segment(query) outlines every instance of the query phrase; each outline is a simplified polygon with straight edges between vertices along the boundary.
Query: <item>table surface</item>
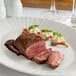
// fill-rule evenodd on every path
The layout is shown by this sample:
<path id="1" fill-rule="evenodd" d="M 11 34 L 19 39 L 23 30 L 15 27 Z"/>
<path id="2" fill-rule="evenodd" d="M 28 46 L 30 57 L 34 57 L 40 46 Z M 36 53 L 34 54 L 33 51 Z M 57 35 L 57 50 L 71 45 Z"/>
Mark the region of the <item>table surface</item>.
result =
<path id="1" fill-rule="evenodd" d="M 31 17 L 38 17 L 38 18 L 43 18 L 41 15 L 42 15 L 42 12 L 49 9 L 44 8 L 33 8 L 33 7 L 25 7 L 23 8 L 23 17 L 26 16 L 30 17 L 31 16 Z M 0 76 L 33 76 L 28 74 L 23 74 L 24 73 L 16 72 L 16 71 L 14 71 L 14 70 L 10 69 L 0 64 Z M 70 16 L 71 15 L 71 11 L 64 11 L 63 9 L 61 12 L 66 12 L 66 14 L 68 14 L 68 16 L 67 19 L 65 20 L 65 18 L 59 20 L 56 20 L 67 25 L 69 25 L 69 26 L 72 25 L 68 21 L 66 21 Z M 74 73 L 73 76 L 74 76 Z M 75 75 L 76 75 L 76 74 Z M 72 76 L 72 75 L 71 76 Z"/>

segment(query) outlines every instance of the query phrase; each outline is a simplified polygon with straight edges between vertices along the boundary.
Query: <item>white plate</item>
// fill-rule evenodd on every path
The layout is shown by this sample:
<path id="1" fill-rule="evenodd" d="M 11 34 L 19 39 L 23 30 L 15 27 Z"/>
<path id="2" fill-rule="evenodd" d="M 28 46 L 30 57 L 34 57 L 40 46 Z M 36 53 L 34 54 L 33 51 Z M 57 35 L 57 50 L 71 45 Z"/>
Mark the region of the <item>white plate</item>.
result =
<path id="1" fill-rule="evenodd" d="M 69 75 L 70 74 L 76 71 L 76 60 L 75 62 L 76 58 L 76 31 L 69 27 L 63 24 L 56 22 L 48 20 L 33 18 L 28 17 L 24 18 L 9 18 L 1 20 L 0 21 L 0 63 L 8 67 L 20 72 L 32 74 L 37 75 L 46 75 L 44 76 L 53 75 L 66 75 L 69 71 Z M 9 39 L 16 39 L 17 36 L 21 33 L 23 28 L 30 26 L 32 24 L 38 24 L 41 29 L 46 28 L 52 29 L 52 30 L 60 32 L 65 38 L 70 45 L 70 47 L 69 48 L 59 47 L 51 47 L 55 50 L 57 50 L 64 54 L 65 56 L 63 63 L 56 69 L 52 69 L 46 64 L 42 64 L 40 65 L 36 63 L 33 61 L 27 59 L 22 56 L 18 56 L 8 50 L 4 45 L 5 41 Z"/>

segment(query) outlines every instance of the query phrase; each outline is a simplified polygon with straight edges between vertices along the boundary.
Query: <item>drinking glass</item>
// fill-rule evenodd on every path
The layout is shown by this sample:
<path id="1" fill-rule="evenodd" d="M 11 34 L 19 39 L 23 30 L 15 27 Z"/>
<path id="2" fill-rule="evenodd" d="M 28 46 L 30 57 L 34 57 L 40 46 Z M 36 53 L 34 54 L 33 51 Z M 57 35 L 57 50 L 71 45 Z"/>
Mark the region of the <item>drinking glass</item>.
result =
<path id="1" fill-rule="evenodd" d="M 76 28 L 76 0 L 73 0 L 72 14 L 71 21 L 73 23 L 72 27 Z"/>
<path id="2" fill-rule="evenodd" d="M 61 12 L 61 11 L 56 9 L 56 0 L 51 0 L 51 5 L 49 11 L 46 11 L 42 13 L 44 19 L 45 18 L 52 20 L 61 20 L 66 18 L 66 12 Z"/>
<path id="3" fill-rule="evenodd" d="M 48 19 L 52 19 L 53 20 L 54 19 L 55 20 L 59 18 L 58 14 L 59 16 L 59 14 L 56 9 L 55 0 L 51 0 L 51 5 L 49 11 L 45 11 L 43 14 L 43 17 Z"/>
<path id="4" fill-rule="evenodd" d="M 51 14 L 56 14 L 57 13 L 55 4 L 55 0 L 51 0 L 51 4 L 49 12 Z"/>
<path id="5" fill-rule="evenodd" d="M 72 12 L 70 17 L 66 20 L 66 24 L 67 22 L 70 26 L 71 24 L 71 27 L 76 28 L 76 0 L 73 0 L 72 8 Z"/>

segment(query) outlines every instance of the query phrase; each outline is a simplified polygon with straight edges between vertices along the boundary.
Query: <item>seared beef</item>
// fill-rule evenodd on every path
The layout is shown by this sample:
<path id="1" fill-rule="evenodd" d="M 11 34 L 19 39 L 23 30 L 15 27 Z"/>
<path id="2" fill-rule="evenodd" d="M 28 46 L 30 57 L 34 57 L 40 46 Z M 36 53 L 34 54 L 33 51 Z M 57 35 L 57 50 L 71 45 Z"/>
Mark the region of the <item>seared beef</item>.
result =
<path id="1" fill-rule="evenodd" d="M 38 54 L 34 56 L 34 60 L 38 63 L 45 63 L 47 60 L 52 50 L 51 48 L 49 49 L 44 50 Z"/>
<path id="2" fill-rule="evenodd" d="M 58 51 L 52 51 L 51 47 L 50 49 L 47 49 L 46 47 L 45 40 L 39 36 L 35 34 L 26 32 L 27 33 L 23 33 L 15 40 L 10 40 L 6 41 L 5 46 L 10 50 L 18 55 L 23 55 L 30 59 L 33 59 L 35 62 L 40 63 L 46 63 L 46 61 L 48 65 L 49 64 L 53 69 L 59 66 L 63 60 L 64 59 L 64 55 L 63 55 Z"/>
<path id="3" fill-rule="evenodd" d="M 39 36 L 33 33 L 27 33 L 29 32 L 26 33 L 22 33 L 15 41 L 13 45 L 18 49 L 19 49 L 20 53 L 26 56 L 30 59 L 31 59 L 37 54 L 42 51 L 46 49 L 46 45 L 44 40 Z"/>
<path id="4" fill-rule="evenodd" d="M 18 49 L 13 46 L 14 39 L 13 41 L 12 39 L 7 41 L 6 40 L 5 46 L 11 51 L 17 54 L 18 55 L 20 55 L 20 53 Z"/>
<path id="5" fill-rule="evenodd" d="M 63 56 L 59 51 L 52 51 L 48 59 L 47 64 L 48 64 L 54 69 L 60 65 L 64 58 L 64 54 Z"/>

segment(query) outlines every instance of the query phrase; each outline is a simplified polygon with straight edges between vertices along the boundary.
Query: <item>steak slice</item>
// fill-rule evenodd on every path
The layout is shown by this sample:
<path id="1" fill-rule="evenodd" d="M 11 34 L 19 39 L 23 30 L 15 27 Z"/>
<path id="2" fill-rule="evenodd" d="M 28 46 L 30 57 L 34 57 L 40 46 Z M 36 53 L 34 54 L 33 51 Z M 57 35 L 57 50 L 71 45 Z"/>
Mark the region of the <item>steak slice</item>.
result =
<path id="1" fill-rule="evenodd" d="M 34 57 L 35 62 L 40 63 L 45 63 L 47 60 L 52 50 L 51 48 L 49 49 L 43 50 L 43 51 L 36 55 Z"/>
<path id="2" fill-rule="evenodd" d="M 60 65 L 64 58 L 64 54 L 63 56 L 59 51 L 52 51 L 48 59 L 47 64 L 48 64 L 54 69 Z"/>
<path id="3" fill-rule="evenodd" d="M 25 52 L 26 56 L 30 59 L 32 58 L 37 54 L 46 49 L 46 46 L 45 41 L 40 41 L 38 42 L 33 44 L 28 48 L 27 48 Z"/>
<path id="4" fill-rule="evenodd" d="M 31 59 L 37 54 L 43 50 L 47 49 L 46 48 L 46 45 L 44 40 L 39 36 L 33 33 L 31 33 L 25 32 L 27 33 L 22 33 L 15 41 L 13 45 L 17 48 L 19 49 L 20 53 L 26 56 L 27 56 L 27 58 Z"/>

